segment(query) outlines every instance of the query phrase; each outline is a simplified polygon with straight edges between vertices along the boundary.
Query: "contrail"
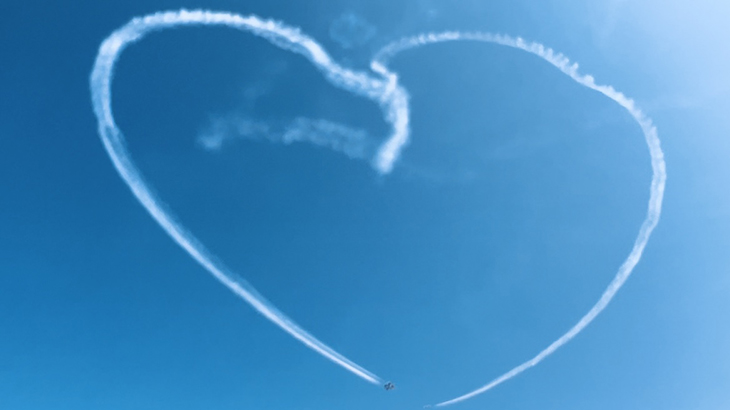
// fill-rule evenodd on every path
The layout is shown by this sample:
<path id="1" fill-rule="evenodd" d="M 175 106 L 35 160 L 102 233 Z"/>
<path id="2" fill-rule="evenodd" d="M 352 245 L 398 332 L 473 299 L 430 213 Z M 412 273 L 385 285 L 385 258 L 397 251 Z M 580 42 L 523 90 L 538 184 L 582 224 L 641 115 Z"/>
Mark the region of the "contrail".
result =
<path id="1" fill-rule="evenodd" d="M 233 114 L 212 119 L 205 130 L 201 132 L 197 140 L 202 147 L 209 151 L 217 151 L 228 141 L 237 139 L 260 140 L 266 140 L 270 142 L 288 145 L 297 142 L 307 142 L 313 145 L 327 148 L 343 154 L 352 159 L 368 159 L 373 158 L 377 145 L 365 130 L 353 128 L 327 120 L 298 117 L 284 127 L 279 129 L 264 122 L 254 120 L 247 117 Z"/>
<path id="2" fill-rule="evenodd" d="M 144 207 L 172 238 L 217 279 L 268 319 L 310 348 L 362 378 L 374 384 L 383 384 L 381 379 L 324 344 L 299 326 L 270 303 L 247 282 L 235 274 L 209 252 L 195 236 L 184 228 L 151 189 L 130 157 L 124 137 L 114 121 L 111 105 L 111 85 L 115 63 L 124 48 L 151 32 L 182 26 L 205 25 L 222 25 L 248 32 L 266 39 L 279 47 L 302 55 L 318 68 L 331 83 L 352 93 L 372 99 L 382 107 L 386 120 L 392 127 L 391 135 L 378 149 L 372 161 L 373 167 L 382 174 L 389 174 L 409 139 L 409 95 L 398 83 L 398 76 L 387 68 L 388 59 L 405 50 L 439 42 L 466 40 L 494 43 L 527 51 L 547 61 L 577 82 L 606 96 L 625 108 L 642 128 L 650 153 L 653 173 L 647 214 L 630 253 L 596 304 L 566 333 L 533 358 L 495 379 L 485 386 L 459 397 L 435 405 L 445 406 L 466 400 L 493 388 L 539 363 L 578 334 L 603 311 L 627 279 L 640 259 L 651 233 L 659 221 L 666 178 L 665 164 L 656 129 L 634 102 L 610 86 L 598 85 L 591 76 L 578 74 L 578 64 L 571 64 L 567 58 L 540 44 L 526 42 L 520 38 L 476 32 L 455 32 L 429 33 L 403 39 L 390 44 L 379 51 L 371 63 L 371 69 L 383 78 L 374 78 L 366 73 L 346 69 L 335 63 L 318 43 L 296 29 L 276 21 L 222 12 L 181 10 L 157 13 L 134 19 L 104 40 L 100 47 L 90 79 L 93 107 L 98 120 L 99 131 L 103 144 L 120 175 Z M 347 128 L 338 128 L 327 122 L 316 123 L 301 123 L 295 131 L 281 136 L 283 142 L 306 141 L 340 150 L 354 157 L 364 156 L 352 142 L 352 134 Z"/>
<path id="3" fill-rule="evenodd" d="M 516 376 L 539 363 L 571 340 L 596 318 L 607 306 L 625 282 L 640 259 L 651 234 L 658 223 L 660 217 L 666 179 L 666 166 L 657 131 L 651 120 L 640 110 L 632 100 L 610 86 L 596 84 L 592 76 L 578 73 L 578 63 L 571 63 L 568 58 L 538 43 L 527 42 L 520 38 L 477 32 L 451 32 L 428 33 L 402 39 L 387 45 L 377 53 L 371 64 L 373 70 L 386 76 L 395 76 L 387 68 L 388 59 L 403 51 L 431 44 L 452 41 L 475 41 L 493 43 L 523 50 L 539 57 L 551 64 L 580 84 L 604 95 L 625 108 L 640 126 L 649 149 L 653 173 L 651 181 L 647 215 L 642 224 L 631 251 L 598 301 L 571 329 L 534 357 L 493 380 L 482 387 L 458 397 L 434 405 L 440 407 L 461 402 L 487 391 Z"/>
<path id="4" fill-rule="evenodd" d="M 114 121 L 111 105 L 111 85 L 115 63 L 123 50 L 129 45 L 140 40 L 150 32 L 183 26 L 203 25 L 207 26 L 220 25 L 248 32 L 266 39 L 279 47 L 302 55 L 319 68 L 330 82 L 353 93 L 373 99 L 383 107 L 387 120 L 393 125 L 393 133 L 380 150 L 373 163 L 377 170 L 384 174 L 390 172 L 408 138 L 408 97 L 404 90 L 396 84 L 394 75 L 384 80 L 372 77 L 364 73 L 348 70 L 336 64 L 320 45 L 297 29 L 272 20 L 264 20 L 256 16 L 242 16 L 229 13 L 198 10 L 181 10 L 157 13 L 136 18 L 114 32 L 102 42 L 90 78 L 90 83 L 93 107 L 98 121 L 99 133 L 105 148 L 118 172 L 140 202 L 167 233 L 201 265 L 217 279 L 261 314 L 313 350 L 360 377 L 374 384 L 383 384 L 380 378 L 334 350 L 303 329 L 269 302 L 246 281 L 235 274 L 206 249 L 204 245 L 176 219 L 166 205 L 152 190 L 133 161 L 127 149 L 124 136 Z"/>

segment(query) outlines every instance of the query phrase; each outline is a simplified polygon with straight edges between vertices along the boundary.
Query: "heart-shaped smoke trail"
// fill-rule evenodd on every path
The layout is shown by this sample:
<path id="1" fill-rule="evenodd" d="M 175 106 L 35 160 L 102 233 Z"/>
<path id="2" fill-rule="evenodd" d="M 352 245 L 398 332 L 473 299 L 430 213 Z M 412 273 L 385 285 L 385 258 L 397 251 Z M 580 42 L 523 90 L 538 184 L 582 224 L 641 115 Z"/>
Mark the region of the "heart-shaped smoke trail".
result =
<path id="1" fill-rule="evenodd" d="M 395 76 L 374 78 L 365 73 L 348 70 L 335 63 L 319 44 L 296 29 L 275 21 L 262 19 L 256 16 L 242 16 L 224 12 L 181 10 L 157 13 L 134 19 L 113 33 L 101 44 L 90 79 L 93 106 L 98 122 L 99 132 L 105 148 L 120 175 L 140 202 L 167 233 L 201 265 L 217 279 L 265 317 L 307 346 L 360 377 L 374 384 L 382 384 L 382 380 L 317 339 L 280 311 L 260 294 L 246 281 L 234 273 L 221 262 L 190 232 L 179 222 L 161 199 L 156 196 L 132 160 L 127 148 L 124 136 L 114 121 L 111 105 L 111 85 L 115 63 L 126 46 L 141 39 L 150 32 L 183 26 L 204 25 L 220 25 L 249 32 L 268 40 L 277 46 L 304 56 L 323 73 L 330 82 L 357 95 L 364 96 L 379 103 L 393 128 L 392 134 L 379 149 L 372 165 L 382 174 L 390 172 L 408 138 L 408 97 L 404 90 L 397 85 Z"/>
<path id="2" fill-rule="evenodd" d="M 568 58 L 538 43 L 526 42 L 520 38 L 477 32 L 453 32 L 427 33 L 402 39 L 387 45 L 377 53 L 371 64 L 371 69 L 384 75 L 394 75 L 387 68 L 386 64 L 390 58 L 403 51 L 431 44 L 453 41 L 474 41 L 498 44 L 522 50 L 535 55 L 550 63 L 579 84 L 603 94 L 627 110 L 641 128 L 648 146 L 653 170 L 647 214 L 642 224 L 631 251 L 615 276 L 597 302 L 573 327 L 533 358 L 523 363 L 485 385 L 464 395 L 440 403 L 435 406 L 445 406 L 458 403 L 483 393 L 533 367 L 571 340 L 595 319 L 607 306 L 625 282 L 640 259 L 652 232 L 659 222 L 666 180 L 666 167 L 657 132 L 651 120 L 635 105 L 634 101 L 612 87 L 596 84 L 592 76 L 578 73 L 578 63 L 571 64 Z"/>
<path id="3" fill-rule="evenodd" d="M 493 43 L 524 50 L 545 60 L 580 84 L 601 93 L 625 108 L 642 128 L 649 150 L 653 172 L 647 214 L 630 253 L 596 304 L 567 332 L 533 358 L 500 376 L 481 388 L 435 406 L 444 406 L 460 402 L 487 391 L 536 365 L 578 334 L 604 310 L 627 279 L 638 262 L 653 230 L 659 221 L 666 178 L 665 164 L 657 132 L 651 121 L 635 105 L 633 101 L 611 87 L 596 84 L 591 76 L 578 74 L 578 64 L 571 64 L 567 58 L 537 43 L 528 43 L 519 38 L 483 33 L 466 33 L 456 32 L 430 33 L 403 39 L 390 44 L 377 53 L 370 67 L 383 78 L 373 78 L 365 73 L 348 70 L 334 63 L 320 45 L 297 30 L 279 22 L 221 12 L 181 11 L 159 13 L 135 19 L 110 35 L 101 45 L 91 77 L 92 102 L 99 124 L 99 132 L 105 147 L 117 170 L 137 198 L 168 234 L 211 274 L 268 319 L 309 347 L 353 373 L 372 383 L 383 383 L 379 378 L 332 349 L 301 328 L 258 293 L 251 285 L 228 269 L 176 220 L 165 204 L 154 194 L 131 159 L 123 135 L 114 122 L 111 106 L 111 82 L 115 62 L 124 48 L 152 31 L 188 25 L 222 25 L 249 32 L 265 38 L 280 47 L 302 55 L 311 61 L 334 85 L 378 102 L 383 109 L 386 121 L 392 126 L 392 134 L 379 148 L 372 164 L 382 175 L 390 172 L 409 136 L 409 118 L 408 93 L 397 83 L 397 75 L 386 68 L 388 59 L 402 51 L 434 43 L 463 40 Z M 325 136 L 313 140 L 321 145 L 339 146 L 336 140 L 321 141 Z M 312 140 L 304 135 L 296 138 Z M 331 133 L 335 139 L 338 133 Z"/>

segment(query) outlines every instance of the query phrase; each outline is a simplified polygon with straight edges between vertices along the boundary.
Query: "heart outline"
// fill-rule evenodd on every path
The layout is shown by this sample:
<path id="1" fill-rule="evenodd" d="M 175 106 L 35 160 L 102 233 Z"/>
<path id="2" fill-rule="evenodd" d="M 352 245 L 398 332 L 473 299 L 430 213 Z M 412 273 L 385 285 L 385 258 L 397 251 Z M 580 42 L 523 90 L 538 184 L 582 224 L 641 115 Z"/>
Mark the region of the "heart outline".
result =
<path id="1" fill-rule="evenodd" d="M 394 132 L 381 146 L 372 164 L 382 174 L 389 173 L 409 138 L 409 119 L 408 94 L 398 83 L 397 75 L 386 68 L 387 60 L 401 51 L 439 42 L 465 40 L 494 43 L 522 50 L 540 57 L 580 84 L 601 93 L 626 109 L 640 126 L 650 151 L 653 170 L 648 211 L 630 253 L 596 304 L 568 331 L 536 356 L 474 391 L 436 405 L 443 406 L 457 403 L 482 393 L 536 365 L 578 334 L 604 310 L 627 279 L 638 262 L 653 230 L 658 225 L 666 180 L 666 167 L 657 132 L 651 120 L 627 97 L 610 86 L 597 85 L 592 76 L 579 74 L 577 64 L 573 64 L 564 56 L 538 43 L 529 43 L 520 38 L 476 32 L 455 32 L 429 33 L 405 38 L 387 45 L 377 53 L 371 63 L 371 69 L 383 79 L 375 79 L 364 73 L 346 69 L 336 64 L 319 44 L 296 29 L 273 20 L 263 20 L 254 15 L 244 17 L 236 14 L 198 10 L 160 12 L 134 19 L 102 41 L 90 79 L 93 106 L 98 122 L 100 137 L 115 167 L 135 196 L 162 228 L 202 266 L 217 279 L 268 319 L 315 351 L 371 383 L 382 384 L 382 380 L 309 334 L 270 303 L 242 278 L 231 271 L 206 249 L 200 241 L 179 223 L 165 204 L 151 190 L 129 155 L 123 135 L 115 123 L 111 107 L 111 83 L 115 63 L 124 48 L 151 32 L 186 25 L 223 25 L 261 36 L 281 48 L 306 56 L 334 85 L 379 102 Z"/>

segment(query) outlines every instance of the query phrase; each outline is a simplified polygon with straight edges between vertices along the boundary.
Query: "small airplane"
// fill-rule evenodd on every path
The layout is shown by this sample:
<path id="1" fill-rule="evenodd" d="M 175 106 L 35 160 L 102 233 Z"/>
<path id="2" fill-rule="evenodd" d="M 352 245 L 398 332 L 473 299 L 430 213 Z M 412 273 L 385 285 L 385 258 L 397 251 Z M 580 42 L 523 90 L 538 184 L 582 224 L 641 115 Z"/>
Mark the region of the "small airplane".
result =
<path id="1" fill-rule="evenodd" d="M 395 385 L 391 382 L 388 382 L 384 385 L 384 389 L 387 391 L 389 391 L 395 389 Z"/>

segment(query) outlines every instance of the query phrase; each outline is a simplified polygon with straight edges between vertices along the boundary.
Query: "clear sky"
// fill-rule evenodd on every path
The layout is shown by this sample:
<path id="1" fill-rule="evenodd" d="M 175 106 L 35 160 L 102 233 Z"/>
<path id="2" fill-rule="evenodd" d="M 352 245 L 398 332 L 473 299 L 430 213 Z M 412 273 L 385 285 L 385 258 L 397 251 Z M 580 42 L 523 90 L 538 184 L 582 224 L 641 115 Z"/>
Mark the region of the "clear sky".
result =
<path id="1" fill-rule="evenodd" d="M 343 354 L 399 387 L 390 393 L 366 383 L 296 342 L 213 279 L 165 234 L 119 179 L 99 139 L 89 94 L 89 75 L 101 40 L 133 17 L 161 10 L 199 7 L 279 19 L 314 37 L 340 64 L 363 71 L 378 48 L 405 35 L 452 29 L 503 33 L 545 43 L 580 63 L 583 71 L 633 97 L 657 125 L 667 160 L 668 180 L 662 219 L 632 277 L 605 312 L 578 337 L 532 370 L 454 409 L 725 409 L 730 407 L 730 197 L 728 186 L 730 71 L 728 6 L 719 1 L 597 1 L 593 2 L 547 1 L 205 1 L 49 2 L 31 0 L 0 5 L 0 409 L 415 409 L 471 391 L 533 356 L 566 331 L 594 304 L 628 253 L 645 214 L 651 175 L 648 151 L 638 125 L 614 102 L 578 85 L 540 59 L 519 51 L 477 43 L 439 44 L 401 53 L 390 64 L 411 96 L 412 140 L 391 175 L 379 176 L 366 161 L 305 142 L 286 144 L 257 137 L 233 138 L 211 151 L 200 140 L 216 121 L 243 121 L 281 131 L 299 117 L 327 121 L 365 132 L 368 143 L 379 144 L 389 132 L 378 105 L 331 86 L 309 62 L 253 36 L 223 28 L 187 28 L 153 34 L 121 55 L 113 87 L 116 121 L 126 134 L 131 154 L 160 197 L 213 252 L 307 330 Z"/>

